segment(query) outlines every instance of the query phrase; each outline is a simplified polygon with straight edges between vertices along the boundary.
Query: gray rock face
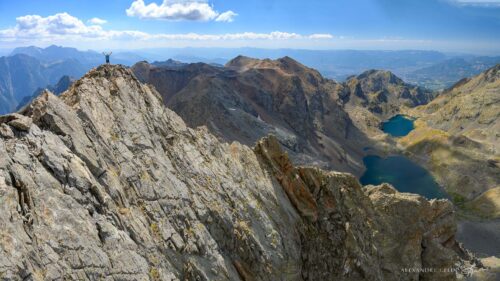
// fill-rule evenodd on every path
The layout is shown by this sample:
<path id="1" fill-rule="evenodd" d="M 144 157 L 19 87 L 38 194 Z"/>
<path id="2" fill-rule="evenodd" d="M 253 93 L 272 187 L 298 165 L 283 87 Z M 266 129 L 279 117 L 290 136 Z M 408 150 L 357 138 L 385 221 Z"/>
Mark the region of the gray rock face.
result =
<path id="1" fill-rule="evenodd" d="M 174 113 L 165 107 L 158 93 L 134 78 L 130 71 L 118 66 L 104 65 L 88 73 L 60 97 L 45 92 L 25 109 L 17 120 L 32 120 L 33 125 L 25 127 L 11 124 L 12 120 L 0 123 L 0 278 L 6 280 L 343 280 L 437 280 L 434 273 L 403 272 L 402 268 L 448 268 L 460 261 L 454 235 L 455 225 L 452 207 L 448 201 L 428 201 L 416 195 L 400 194 L 389 186 L 373 187 L 364 191 L 352 175 L 304 167 L 294 167 L 274 136 L 261 140 L 254 150 L 238 143 L 223 144 L 203 128 L 192 130 Z M 454 272 L 440 275 L 439 280 L 453 280 L 458 276 Z"/>

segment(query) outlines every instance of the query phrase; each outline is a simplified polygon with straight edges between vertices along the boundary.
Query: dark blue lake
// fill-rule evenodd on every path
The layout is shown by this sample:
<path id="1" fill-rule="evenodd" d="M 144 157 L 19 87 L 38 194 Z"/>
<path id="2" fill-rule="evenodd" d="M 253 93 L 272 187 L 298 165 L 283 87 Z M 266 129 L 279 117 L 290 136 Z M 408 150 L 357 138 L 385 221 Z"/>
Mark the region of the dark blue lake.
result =
<path id="1" fill-rule="evenodd" d="M 395 116 L 386 121 L 382 123 L 382 130 L 387 133 L 391 135 L 391 136 L 398 137 L 406 136 L 408 133 L 414 129 L 414 121 L 411 119 L 402 115 L 395 115 Z"/>
<path id="2" fill-rule="evenodd" d="M 360 182 L 364 185 L 372 184 L 373 185 L 378 185 L 384 183 L 388 183 L 394 186 L 399 192 L 409 192 L 419 194 L 429 199 L 438 198 L 446 198 L 446 194 L 427 170 L 403 156 L 390 156 L 386 158 L 382 158 L 378 156 L 371 155 L 365 157 L 363 160 L 367 170 L 360 179 Z"/>

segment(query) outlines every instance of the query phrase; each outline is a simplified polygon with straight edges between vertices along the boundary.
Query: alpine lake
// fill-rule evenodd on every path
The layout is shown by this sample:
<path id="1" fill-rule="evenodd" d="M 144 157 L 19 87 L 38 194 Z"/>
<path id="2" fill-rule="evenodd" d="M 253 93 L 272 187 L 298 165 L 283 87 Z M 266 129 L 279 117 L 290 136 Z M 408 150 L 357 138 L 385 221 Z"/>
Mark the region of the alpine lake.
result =
<path id="1" fill-rule="evenodd" d="M 366 170 L 360 179 L 361 184 L 366 185 L 378 185 L 384 183 L 388 183 L 394 186 L 398 191 L 414 193 L 421 195 L 429 199 L 438 198 L 447 198 L 447 195 L 427 170 L 421 166 L 415 163 L 408 158 L 402 155 L 394 155 L 383 158 L 375 155 L 367 155 L 363 160 Z M 393 137 L 403 137 L 410 133 L 414 128 L 414 120 L 403 115 L 396 115 L 381 124 L 382 130 Z"/>

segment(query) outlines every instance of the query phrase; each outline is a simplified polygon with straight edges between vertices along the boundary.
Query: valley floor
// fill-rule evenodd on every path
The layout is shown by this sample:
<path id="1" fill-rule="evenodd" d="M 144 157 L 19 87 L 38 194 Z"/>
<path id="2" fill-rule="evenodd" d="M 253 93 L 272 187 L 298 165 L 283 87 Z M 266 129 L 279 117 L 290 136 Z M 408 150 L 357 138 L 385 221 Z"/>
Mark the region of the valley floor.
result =
<path id="1" fill-rule="evenodd" d="M 500 257 L 500 219 L 488 220 L 473 220 L 470 219 L 466 220 L 458 220 L 457 240 L 463 243 L 466 248 L 474 252 L 478 257 L 483 258 L 493 256 Z"/>
<path id="2" fill-rule="evenodd" d="M 475 272 L 470 280 L 500 280 L 500 219 L 488 220 L 483 220 L 476 218 L 459 218 L 457 227 L 456 239 L 479 258 L 481 262 L 487 269 L 487 270 L 479 272 Z"/>

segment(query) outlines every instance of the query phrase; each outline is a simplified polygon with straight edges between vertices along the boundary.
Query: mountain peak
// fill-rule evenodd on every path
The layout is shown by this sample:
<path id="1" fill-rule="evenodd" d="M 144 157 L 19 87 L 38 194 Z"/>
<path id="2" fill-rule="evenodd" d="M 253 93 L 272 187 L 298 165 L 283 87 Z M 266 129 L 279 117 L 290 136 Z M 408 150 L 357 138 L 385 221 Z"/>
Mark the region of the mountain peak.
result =
<path id="1" fill-rule="evenodd" d="M 105 106 L 110 110 L 117 111 L 124 111 L 128 109 L 135 111 L 141 108 L 149 107 L 148 105 L 154 104 L 160 108 L 162 105 L 161 97 L 153 90 L 146 85 L 141 84 L 129 69 L 121 65 L 104 64 L 91 70 L 80 79 L 73 83 L 71 87 L 59 97 L 66 104 L 75 108 L 93 108 Z M 38 107 L 39 112 L 41 106 L 50 99 L 44 96 L 34 99 L 34 102 L 26 107 L 25 112 L 33 112 L 37 111 L 34 107 Z M 38 100 L 46 101 L 40 103 Z M 62 82 L 68 79 L 63 78 Z M 115 114 L 114 112 L 109 114 Z"/>
<path id="2" fill-rule="evenodd" d="M 373 70 L 368 70 L 364 72 L 356 77 L 358 80 L 367 79 L 374 80 L 378 80 L 386 83 L 397 84 L 404 84 L 404 81 L 393 73 L 391 71 L 383 70 L 371 69 Z"/>
<path id="3" fill-rule="evenodd" d="M 259 59 L 256 59 L 241 55 L 238 55 L 238 56 L 234 58 L 226 63 L 225 67 L 231 68 L 235 68 L 240 69 L 245 67 L 256 62 Z"/>
<path id="4" fill-rule="evenodd" d="M 278 59 L 277 60 L 277 61 L 288 64 L 300 64 L 299 62 L 292 58 L 288 56 L 283 56 L 285 57 L 282 57 Z"/>
<path id="5" fill-rule="evenodd" d="M 43 49 L 35 46 L 29 46 L 25 47 L 18 47 L 13 50 L 10 54 L 10 56 L 18 54 L 33 53 L 41 53 Z"/>
<path id="6" fill-rule="evenodd" d="M 496 65 L 485 71 L 483 74 L 485 77 L 485 79 L 490 80 L 490 81 L 495 79 L 499 79 L 500 77 L 500 63 Z"/>
<path id="7" fill-rule="evenodd" d="M 44 49 L 62 49 L 62 48 L 75 49 L 73 48 L 60 46 L 53 44 L 49 46 Z"/>
<path id="8" fill-rule="evenodd" d="M 346 83 L 352 93 L 348 99 L 349 103 L 363 106 L 376 115 L 388 118 L 398 113 L 402 106 L 413 107 L 427 103 L 434 98 L 434 94 L 430 91 L 407 83 L 389 71 L 372 69 L 364 72 L 360 75 L 351 77 Z"/>
<path id="9" fill-rule="evenodd" d="M 269 59 L 259 59 L 242 56 L 238 56 L 227 63 L 226 67 L 237 71 L 242 72 L 253 69 L 273 69 L 283 73 L 294 75 L 297 74 L 310 73 L 315 72 L 314 76 L 321 80 L 322 76 L 315 70 L 309 68 L 300 63 L 292 58 L 288 56 L 283 57 L 275 60 Z"/>
<path id="10" fill-rule="evenodd" d="M 277 60 L 281 65 L 280 64 L 280 68 L 284 69 L 290 72 L 300 72 L 305 70 L 306 69 L 310 69 L 296 60 L 288 56 L 286 56 Z"/>
<path id="11" fill-rule="evenodd" d="M 101 84 L 115 81 L 119 79 L 125 82 L 130 83 L 141 84 L 134 75 L 132 71 L 128 68 L 122 65 L 116 64 L 103 64 L 95 68 L 94 68 L 84 75 L 81 79 L 77 81 L 75 85 L 80 85 L 97 83 L 101 83 Z M 113 90 L 111 87 L 109 90 Z"/>

